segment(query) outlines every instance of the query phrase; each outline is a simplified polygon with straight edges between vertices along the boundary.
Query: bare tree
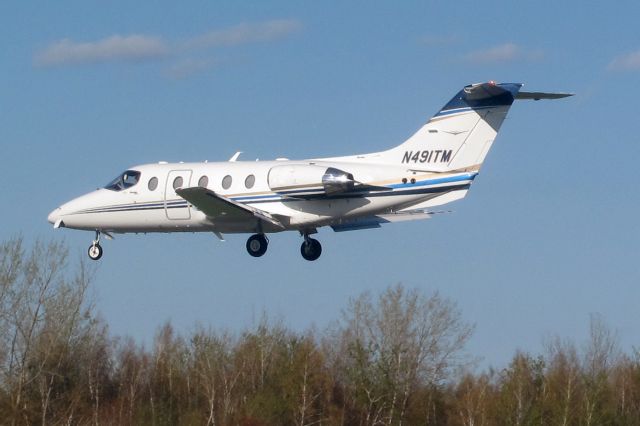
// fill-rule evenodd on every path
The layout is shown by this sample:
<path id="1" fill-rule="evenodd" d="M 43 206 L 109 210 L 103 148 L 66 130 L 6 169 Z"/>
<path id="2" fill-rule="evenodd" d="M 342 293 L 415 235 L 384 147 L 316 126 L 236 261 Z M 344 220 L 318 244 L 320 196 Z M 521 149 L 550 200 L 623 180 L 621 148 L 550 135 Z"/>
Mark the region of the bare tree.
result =
<path id="1" fill-rule="evenodd" d="M 200 327 L 188 335 L 175 332 L 169 322 L 160 328 L 149 351 L 131 339 L 112 339 L 88 296 L 92 272 L 82 263 L 69 265 L 65 244 L 37 242 L 27 248 L 20 237 L 0 243 L 0 424 L 115 424 L 300 425 L 392 425 L 413 424 L 462 426 L 503 425 L 640 425 L 640 353 L 620 354 L 616 335 L 597 314 L 590 317 L 589 338 L 582 347 L 556 337 L 546 342 L 544 357 L 517 352 L 506 369 L 476 374 L 469 372 L 463 350 L 473 328 L 463 321 L 455 304 L 436 293 L 429 295 L 397 285 L 375 296 L 365 293 L 351 299 L 341 318 L 324 333 L 291 331 L 279 321 L 270 321 L 265 314 L 256 326 L 237 333 Z M 452 374 L 460 366 L 465 375 Z"/>
<path id="2" fill-rule="evenodd" d="M 196 376 L 198 385 L 207 403 L 207 411 L 206 424 L 211 425 L 220 424 L 224 425 L 228 424 L 234 411 L 233 397 L 235 392 L 236 385 L 242 372 L 242 368 L 236 369 L 233 362 L 233 353 L 234 341 L 230 334 L 225 332 L 218 334 L 211 330 L 205 330 L 200 328 L 191 336 L 191 352 L 193 372 Z"/>
<path id="3" fill-rule="evenodd" d="M 536 359 L 525 353 L 517 352 L 508 367 L 502 371 L 499 385 L 502 391 L 502 399 L 500 407 L 504 423 L 518 426 L 534 422 L 540 414 L 542 389 L 544 382 L 543 376 L 544 362 L 541 357 Z"/>
<path id="4" fill-rule="evenodd" d="M 401 285 L 396 285 L 382 293 L 374 304 L 369 292 L 351 300 L 338 327 L 341 333 L 345 374 L 364 410 L 364 424 L 403 424 L 410 397 L 419 385 L 429 385 L 441 383 L 451 368 L 461 360 L 458 356 L 472 332 L 472 327 L 463 321 L 455 304 L 436 293 L 428 297 L 415 290 L 408 291 Z"/>
<path id="5" fill-rule="evenodd" d="M 331 383 L 328 379 L 325 358 L 316 342 L 315 335 L 311 331 L 303 335 L 291 335 L 288 340 L 286 359 L 282 366 L 286 371 L 282 376 L 285 395 L 291 394 L 292 423 L 301 426 L 321 424 L 326 420 L 325 403 L 330 390 Z"/>
<path id="6" fill-rule="evenodd" d="M 593 313 L 590 318 L 589 339 L 584 349 L 583 370 L 584 393 L 583 397 L 584 401 L 583 420 L 586 425 L 601 424 L 607 415 L 605 407 L 609 394 L 608 377 L 613 365 L 618 359 L 619 355 L 617 335 L 608 327 L 601 316 Z"/>
<path id="7" fill-rule="evenodd" d="M 454 410 L 463 426 L 482 426 L 488 424 L 488 411 L 487 402 L 491 397 L 491 387 L 490 376 L 485 373 L 478 376 L 477 377 L 470 373 L 466 373 L 461 378 L 455 387 L 454 394 Z"/>
<path id="8" fill-rule="evenodd" d="M 561 426 L 567 426 L 575 423 L 579 410 L 580 396 L 583 392 L 581 379 L 581 366 L 577 348 L 573 342 L 556 337 L 545 343 L 547 355 L 547 362 L 545 380 L 548 396 L 545 402 L 550 421 Z"/>
<path id="9" fill-rule="evenodd" d="M 611 384 L 615 397 L 615 416 L 620 422 L 620 424 L 640 424 L 640 353 L 635 349 L 633 354 L 621 356 L 612 368 L 611 375 Z"/>
<path id="10" fill-rule="evenodd" d="M 67 263 L 68 252 L 64 244 L 57 242 L 44 243 L 37 241 L 28 253 L 23 248 L 23 242 L 20 237 L 0 244 L 0 347 L 6 348 L 0 353 L 0 369 L 3 385 L 10 396 L 10 412 L 6 418 L 12 424 L 19 422 L 33 422 L 37 416 L 42 424 L 48 424 L 52 389 L 61 376 L 60 369 L 72 351 L 72 347 L 92 328 L 91 308 L 86 293 L 92 275 L 82 262 L 71 277 Z M 41 395 L 38 403 L 26 396 L 33 393 Z"/>
<path id="11" fill-rule="evenodd" d="M 118 424 L 135 424 L 135 413 L 140 409 L 144 402 L 143 399 L 144 393 L 149 387 L 150 366 L 149 355 L 130 338 L 126 338 L 120 346 L 118 350 L 114 368 L 114 381 L 117 385 L 118 391 Z"/>
<path id="12" fill-rule="evenodd" d="M 150 373 L 149 388 L 149 403 L 151 407 L 153 422 L 176 424 L 183 413 L 189 409 L 189 402 L 187 363 L 189 356 L 188 349 L 182 337 L 176 334 L 169 321 L 161 327 L 154 340 L 154 349 Z"/>

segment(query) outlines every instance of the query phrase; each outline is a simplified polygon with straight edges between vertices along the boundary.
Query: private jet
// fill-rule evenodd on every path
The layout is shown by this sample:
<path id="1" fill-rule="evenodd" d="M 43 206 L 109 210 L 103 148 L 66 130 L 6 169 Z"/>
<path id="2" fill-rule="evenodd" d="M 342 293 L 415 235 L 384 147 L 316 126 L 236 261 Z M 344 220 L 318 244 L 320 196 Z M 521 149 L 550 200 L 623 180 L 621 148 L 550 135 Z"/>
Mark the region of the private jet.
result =
<path id="1" fill-rule="evenodd" d="M 239 152 L 226 162 L 170 163 L 162 162 L 131 167 L 103 187 L 74 199 L 53 210 L 47 218 L 54 228 L 68 228 L 95 232 L 95 237 L 88 250 L 89 257 L 95 261 L 102 257 L 101 234 L 111 239 L 113 234 L 126 233 L 212 232 L 222 240 L 225 234 L 252 233 L 246 244 L 247 252 L 254 257 L 264 256 L 269 244 L 268 234 L 284 231 L 297 231 L 303 239 L 300 251 L 303 258 L 310 261 L 318 259 L 323 251 L 320 242 L 312 237 L 320 227 L 329 226 L 336 232 L 377 228 L 386 223 L 426 219 L 437 213 L 433 208 L 464 198 L 478 173 L 514 99 L 557 99 L 573 95 L 569 93 L 523 92 L 521 83 L 499 83 L 491 82 L 467 85 L 412 136 L 400 145 L 384 151 L 359 155 L 301 160 L 277 159 L 273 161 L 238 161 Z"/>

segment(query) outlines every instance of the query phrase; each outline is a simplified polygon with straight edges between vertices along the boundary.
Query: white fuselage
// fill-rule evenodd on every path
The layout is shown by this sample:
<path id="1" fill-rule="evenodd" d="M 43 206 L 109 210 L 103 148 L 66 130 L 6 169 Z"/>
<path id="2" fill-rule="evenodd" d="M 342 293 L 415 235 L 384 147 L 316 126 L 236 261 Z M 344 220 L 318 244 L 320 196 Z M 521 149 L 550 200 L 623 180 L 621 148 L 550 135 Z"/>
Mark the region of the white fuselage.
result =
<path id="1" fill-rule="evenodd" d="M 364 162 L 355 157 L 345 157 L 352 161 L 344 162 L 340 158 L 296 161 L 255 161 L 145 164 L 130 169 L 139 172 L 138 181 L 132 186 L 119 190 L 102 188 L 77 198 L 61 206 L 49 214 L 49 221 L 68 228 L 120 233 L 137 232 L 189 232 L 212 231 L 223 233 L 270 232 L 285 230 L 310 230 L 322 226 L 339 224 L 350 219 L 398 211 L 414 206 L 428 207 L 450 201 L 444 195 L 457 191 L 466 190 L 477 172 L 432 173 L 411 171 L 406 164 L 396 166 Z M 282 166 L 335 168 L 349 172 L 356 181 L 365 185 L 388 188 L 383 190 L 370 190 L 363 186 L 363 190 L 341 194 L 325 194 L 305 183 L 274 191 L 268 176 L 275 167 L 282 168 Z M 256 229 L 256 221 L 213 219 L 176 194 L 174 185 L 182 188 L 204 186 L 217 194 L 268 213 L 280 219 L 285 229 L 262 224 L 263 229 Z M 153 179 L 158 181 L 155 188 L 148 183 Z M 436 201 L 439 196 L 443 202 Z"/>

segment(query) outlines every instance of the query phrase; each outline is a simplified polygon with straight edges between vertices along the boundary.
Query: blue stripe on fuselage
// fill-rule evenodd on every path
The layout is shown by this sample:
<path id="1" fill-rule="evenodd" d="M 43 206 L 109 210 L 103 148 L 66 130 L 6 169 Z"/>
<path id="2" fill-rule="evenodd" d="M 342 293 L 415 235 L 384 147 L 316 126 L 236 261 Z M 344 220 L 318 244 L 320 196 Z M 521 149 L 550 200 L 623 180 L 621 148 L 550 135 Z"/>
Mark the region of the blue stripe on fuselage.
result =
<path id="1" fill-rule="evenodd" d="M 388 185 L 389 188 L 397 189 L 402 188 L 413 187 L 418 186 L 435 185 L 445 183 L 449 183 L 470 180 L 474 180 L 478 173 L 469 173 L 463 175 L 455 176 L 451 176 L 439 178 L 420 181 L 413 183 L 403 183 Z"/>

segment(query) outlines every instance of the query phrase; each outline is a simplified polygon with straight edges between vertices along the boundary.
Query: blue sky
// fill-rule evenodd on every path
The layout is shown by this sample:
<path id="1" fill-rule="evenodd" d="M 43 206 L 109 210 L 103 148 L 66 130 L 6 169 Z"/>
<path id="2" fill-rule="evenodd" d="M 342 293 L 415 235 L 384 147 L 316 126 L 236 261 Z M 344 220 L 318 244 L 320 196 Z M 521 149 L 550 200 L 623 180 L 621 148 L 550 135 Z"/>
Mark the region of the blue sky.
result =
<path id="1" fill-rule="evenodd" d="M 180 330 L 189 331 L 198 323 L 235 329 L 250 325 L 264 310 L 300 331 L 313 324 L 321 328 L 337 317 L 349 298 L 365 290 L 378 291 L 398 282 L 452 298 L 477 330 L 467 349 L 486 364 L 501 366 L 519 349 L 540 352 L 544 337 L 556 334 L 581 341 L 587 334 L 589 313 L 599 312 L 617 330 L 624 350 L 638 344 L 640 285 L 637 168 L 639 154 L 636 104 L 640 79 L 640 38 L 636 22 L 640 9 L 638 2 L 588 5 L 583 2 L 350 2 L 131 2 L 65 1 L 57 2 L 4 2 L 0 7 L 0 141 L 3 163 L 0 173 L 3 198 L 1 239 L 21 233 L 28 238 L 65 238 L 76 256 L 85 256 L 91 233 L 51 229 L 45 216 L 61 203 L 104 184 L 130 165 L 160 161 L 225 160 L 240 149 L 244 159 L 300 158 L 370 152 L 400 144 L 465 84 L 489 80 L 523 82 L 529 90 L 575 91 L 576 97 L 554 102 L 521 102 L 514 105 L 468 198 L 449 206 L 456 212 L 427 221 L 392 225 L 379 230 L 335 234 L 329 230 L 319 232 L 324 250 L 320 261 L 308 263 L 299 256 L 300 237 L 293 233 L 273 235 L 267 256 L 256 260 L 245 253 L 245 236 L 230 236 L 224 244 L 207 234 L 121 236 L 105 244 L 94 287 L 98 307 L 115 334 L 128 334 L 147 343 L 163 320 L 171 320 Z"/>

